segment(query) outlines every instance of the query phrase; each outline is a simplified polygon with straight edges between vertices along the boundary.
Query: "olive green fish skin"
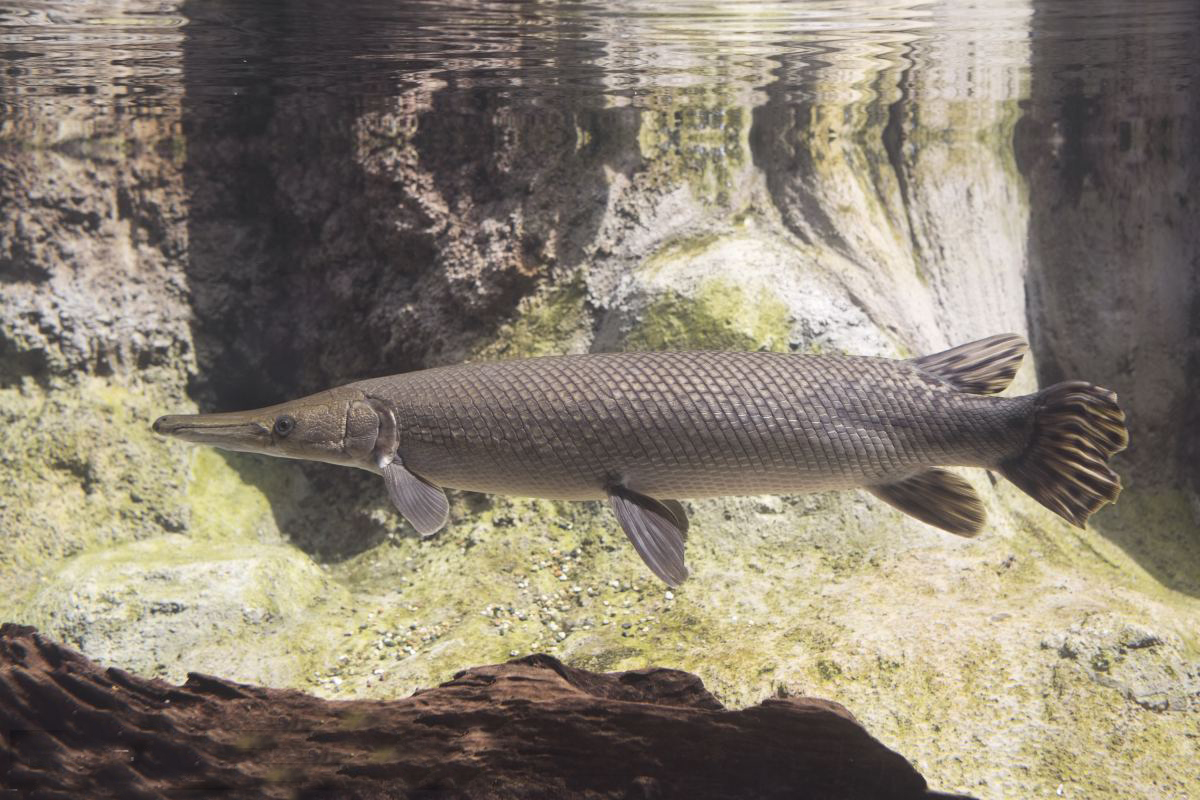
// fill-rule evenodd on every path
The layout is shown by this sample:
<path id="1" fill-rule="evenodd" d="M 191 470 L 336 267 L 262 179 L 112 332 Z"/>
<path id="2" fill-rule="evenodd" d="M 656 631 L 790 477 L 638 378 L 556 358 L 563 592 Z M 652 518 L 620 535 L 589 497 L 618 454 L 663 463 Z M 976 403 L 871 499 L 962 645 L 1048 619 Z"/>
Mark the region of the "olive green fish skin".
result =
<path id="1" fill-rule="evenodd" d="M 877 485 L 905 479 L 935 465 L 992 467 L 1023 452 L 1033 436 L 1034 396 L 1004 398 L 965 393 L 909 362 L 878 358 L 725 352 L 591 354 L 452 366 L 357 382 L 346 387 L 383 402 L 394 412 L 398 430 L 398 452 L 409 469 L 436 485 L 492 493 L 571 500 L 602 499 L 614 485 L 653 497 L 680 498 L 817 491 Z"/>

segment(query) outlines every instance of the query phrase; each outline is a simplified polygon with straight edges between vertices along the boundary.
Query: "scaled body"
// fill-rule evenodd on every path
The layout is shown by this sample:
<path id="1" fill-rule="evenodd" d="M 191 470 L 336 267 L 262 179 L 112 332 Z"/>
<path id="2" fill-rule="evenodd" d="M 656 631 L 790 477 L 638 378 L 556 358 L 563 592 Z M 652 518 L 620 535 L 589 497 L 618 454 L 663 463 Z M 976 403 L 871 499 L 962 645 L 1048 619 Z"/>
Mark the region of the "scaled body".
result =
<path id="1" fill-rule="evenodd" d="M 484 492 L 572 500 L 603 499 L 614 484 L 654 497 L 687 498 L 845 489 L 903 479 L 932 465 L 993 466 L 1025 445 L 1029 437 L 1031 398 L 995 398 L 963 393 L 908 362 L 891 359 L 733 352 L 671 352 L 576 355 L 446 367 L 349 384 L 395 409 L 401 451 L 408 468 L 437 485 Z"/>

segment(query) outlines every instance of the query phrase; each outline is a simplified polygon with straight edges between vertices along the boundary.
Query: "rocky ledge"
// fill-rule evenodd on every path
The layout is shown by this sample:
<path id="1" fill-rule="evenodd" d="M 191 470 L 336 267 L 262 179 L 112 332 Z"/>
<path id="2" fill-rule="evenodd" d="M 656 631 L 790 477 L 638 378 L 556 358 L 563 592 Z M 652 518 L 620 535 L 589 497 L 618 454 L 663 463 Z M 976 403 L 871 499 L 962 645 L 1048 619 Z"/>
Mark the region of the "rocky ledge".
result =
<path id="1" fill-rule="evenodd" d="M 104 668 L 22 625 L 0 625 L 0 797 L 146 798 L 219 795 L 224 798 L 394 798 L 398 797 L 527 798 L 868 798 L 872 800 L 951 797 L 932 792 L 906 759 L 877 742 L 838 703 L 812 698 L 773 698 L 743 710 L 725 710 L 694 675 L 666 668 L 598 674 L 571 668 L 544 654 L 466 670 L 440 686 L 397 701 L 327 701 L 295 691 L 254 687 L 192 672 L 183 686 L 139 678 L 118 668 Z"/>

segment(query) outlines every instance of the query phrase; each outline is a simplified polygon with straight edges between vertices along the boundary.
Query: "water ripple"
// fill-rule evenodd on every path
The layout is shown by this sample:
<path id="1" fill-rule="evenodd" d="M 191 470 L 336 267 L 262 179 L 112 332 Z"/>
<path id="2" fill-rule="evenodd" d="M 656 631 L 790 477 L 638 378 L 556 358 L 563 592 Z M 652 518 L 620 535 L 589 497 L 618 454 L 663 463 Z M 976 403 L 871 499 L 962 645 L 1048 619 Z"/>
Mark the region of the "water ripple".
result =
<path id="1" fill-rule="evenodd" d="M 1038 26 L 1042 36 L 1071 37 L 1071 19 L 1088 14 L 1088 37 L 1099 38 L 1095 65 L 1059 64 L 1065 72 L 1108 67 L 1103 41 L 1106 30 L 1114 37 L 1137 25 L 1162 43 L 1154 55 L 1155 65 L 1178 80 L 1194 79 L 1197 55 L 1181 50 L 1188 39 L 1178 33 L 1196 23 L 1194 3 L 1156 0 L 1131 8 L 1023 0 L 965 3 L 904 1 L 706 2 L 418 2 L 317 0 L 303 4 L 250 0 L 220 3 L 41 1 L 0 8 L 0 100 L 6 113 L 63 96 L 147 114 L 186 95 L 209 100 L 315 92 L 370 98 L 438 88 L 469 94 L 486 93 L 515 103 L 553 104 L 568 96 L 573 106 L 654 105 L 660 94 L 682 91 L 733 93 L 761 90 L 771 84 L 801 100 L 855 102 L 889 91 L 902 74 L 919 73 L 913 91 L 952 99 L 1019 96 L 1027 80 L 1032 17 L 1035 13 L 1063 24 Z"/>

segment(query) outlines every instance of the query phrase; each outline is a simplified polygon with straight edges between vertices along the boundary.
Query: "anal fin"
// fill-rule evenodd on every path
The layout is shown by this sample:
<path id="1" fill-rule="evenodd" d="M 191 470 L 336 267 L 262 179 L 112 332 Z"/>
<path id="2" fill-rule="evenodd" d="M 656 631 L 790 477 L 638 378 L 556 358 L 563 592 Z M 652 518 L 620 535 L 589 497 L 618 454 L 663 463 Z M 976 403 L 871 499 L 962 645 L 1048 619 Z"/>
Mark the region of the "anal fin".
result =
<path id="1" fill-rule="evenodd" d="M 639 555 L 654 574 L 670 586 L 679 586 L 689 575 L 684 560 L 685 533 L 687 528 L 686 515 L 678 501 L 658 501 L 622 487 L 614 487 L 609 493 L 610 504 L 619 523 Z M 683 524 L 679 522 L 677 515 L 682 516 Z"/>
<path id="2" fill-rule="evenodd" d="M 404 467 L 398 458 L 380 467 L 390 499 L 404 518 L 424 537 L 433 535 L 445 525 L 448 519 L 449 505 L 444 490 L 419 477 Z"/>
<path id="3" fill-rule="evenodd" d="M 982 502 L 972 486 L 959 476 L 940 468 L 932 468 L 904 480 L 888 484 L 866 487 L 869 492 L 901 511 L 929 524 L 960 536 L 975 536 L 982 528 L 987 517 Z"/>

